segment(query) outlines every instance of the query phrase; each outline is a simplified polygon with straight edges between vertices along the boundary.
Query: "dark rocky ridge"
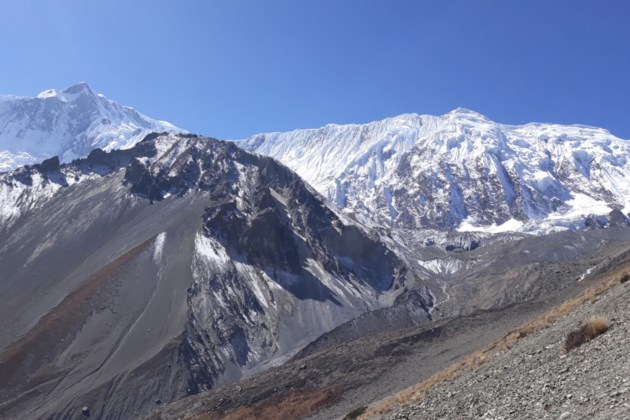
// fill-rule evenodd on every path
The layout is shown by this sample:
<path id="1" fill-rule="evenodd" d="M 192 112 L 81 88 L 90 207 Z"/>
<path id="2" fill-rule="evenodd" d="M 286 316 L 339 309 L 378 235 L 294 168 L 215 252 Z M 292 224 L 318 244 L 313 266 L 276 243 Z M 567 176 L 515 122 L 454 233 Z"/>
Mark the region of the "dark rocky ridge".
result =
<path id="1" fill-rule="evenodd" d="M 8 303 L 1 311 L 0 370 L 5 381 L 0 387 L 0 412 L 4 417 L 81 418 L 81 407 L 88 406 L 92 417 L 129 418 L 154 406 L 157 399 L 164 403 L 232 381 L 271 362 L 283 360 L 326 331 L 369 310 L 391 305 L 404 288 L 421 288 L 425 301 L 432 302 L 422 280 L 374 235 L 338 217 L 299 177 L 270 158 L 251 155 L 230 143 L 191 135 L 153 134 L 131 149 L 106 153 L 96 149 L 87 157 L 62 166 L 54 159 L 1 176 L 3 188 L 21 193 L 15 203 L 21 212 L 0 223 L 1 300 Z"/>

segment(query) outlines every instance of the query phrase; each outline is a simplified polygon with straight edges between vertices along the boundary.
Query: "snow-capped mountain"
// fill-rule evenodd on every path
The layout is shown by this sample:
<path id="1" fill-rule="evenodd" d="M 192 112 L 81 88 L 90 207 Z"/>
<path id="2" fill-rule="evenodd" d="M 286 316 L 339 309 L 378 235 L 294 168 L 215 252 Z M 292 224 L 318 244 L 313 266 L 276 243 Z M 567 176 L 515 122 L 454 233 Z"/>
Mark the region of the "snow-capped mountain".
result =
<path id="1" fill-rule="evenodd" d="M 62 91 L 54 89 L 44 91 L 34 98 L 0 95 L 0 172 L 10 170 L 22 165 L 35 163 L 54 156 L 59 156 L 61 162 L 67 162 L 79 157 L 85 157 L 91 150 L 98 148 L 109 150 L 131 147 L 151 132 L 186 132 L 169 123 L 149 118 L 128 107 L 119 104 L 93 92 L 87 84 L 81 82 Z"/>
<path id="2" fill-rule="evenodd" d="M 521 126 L 498 124 L 478 113 L 463 108 L 440 116 L 406 114 L 362 125 L 328 125 L 322 128 L 256 135 L 238 143 L 244 149 L 276 158 L 295 171 L 329 200 L 363 222 L 398 228 L 496 232 L 509 231 L 541 233 L 557 230 L 626 221 L 625 215 L 630 209 L 630 143 L 600 128 L 533 123 Z"/>

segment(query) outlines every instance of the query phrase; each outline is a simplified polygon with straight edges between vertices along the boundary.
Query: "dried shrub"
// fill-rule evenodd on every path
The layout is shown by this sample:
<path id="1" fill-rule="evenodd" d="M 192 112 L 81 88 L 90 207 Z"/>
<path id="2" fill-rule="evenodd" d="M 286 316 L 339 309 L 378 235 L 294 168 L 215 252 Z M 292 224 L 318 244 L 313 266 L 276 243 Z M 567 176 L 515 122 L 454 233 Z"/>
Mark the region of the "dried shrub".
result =
<path id="1" fill-rule="evenodd" d="M 356 419 L 360 416 L 367 410 L 367 406 L 362 406 L 355 409 L 348 414 L 342 419 L 345 420 L 351 420 Z"/>
<path id="2" fill-rule="evenodd" d="M 342 389 L 335 387 L 321 389 L 304 389 L 292 391 L 283 395 L 275 395 L 270 398 L 265 399 L 253 405 L 240 407 L 230 412 L 217 417 L 223 420 L 237 420 L 250 419 L 265 420 L 288 419 L 300 419 L 312 416 L 327 407 L 341 400 Z M 201 415 L 196 418 L 202 420 L 211 419 L 212 415 Z"/>
<path id="3" fill-rule="evenodd" d="M 586 324 L 582 325 L 577 329 L 569 333 L 566 338 L 564 345 L 564 348 L 567 352 L 582 345 L 608 330 L 609 326 L 609 322 L 606 318 L 599 316 L 591 318 Z"/>

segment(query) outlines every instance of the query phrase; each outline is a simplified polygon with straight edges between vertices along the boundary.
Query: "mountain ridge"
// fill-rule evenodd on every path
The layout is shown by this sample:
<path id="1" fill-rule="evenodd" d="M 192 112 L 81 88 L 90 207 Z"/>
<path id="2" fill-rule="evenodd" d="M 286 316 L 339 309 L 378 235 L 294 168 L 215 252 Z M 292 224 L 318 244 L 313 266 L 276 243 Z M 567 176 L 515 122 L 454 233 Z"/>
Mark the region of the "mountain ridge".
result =
<path id="1" fill-rule="evenodd" d="M 294 170 L 330 201 L 365 223 L 375 220 L 377 225 L 390 228 L 499 232 L 503 231 L 541 233 L 570 228 L 577 229 L 593 225 L 605 225 L 617 216 L 609 214 L 616 209 L 626 214 L 630 209 L 630 182 L 625 178 L 630 172 L 630 143 L 614 136 L 605 129 L 584 126 L 535 123 L 520 125 L 499 124 L 474 111 L 459 108 L 441 116 L 406 114 L 365 124 L 327 125 L 322 128 L 259 134 L 235 143 L 247 150 L 277 158 Z"/>

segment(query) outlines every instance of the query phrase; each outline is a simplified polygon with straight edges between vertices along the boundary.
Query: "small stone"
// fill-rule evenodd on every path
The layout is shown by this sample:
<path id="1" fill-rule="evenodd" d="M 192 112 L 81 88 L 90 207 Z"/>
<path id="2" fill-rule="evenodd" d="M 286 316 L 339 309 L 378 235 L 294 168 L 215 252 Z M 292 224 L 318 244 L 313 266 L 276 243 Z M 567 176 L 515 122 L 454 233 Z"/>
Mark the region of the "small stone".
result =
<path id="1" fill-rule="evenodd" d="M 91 416 L 90 415 L 90 411 L 88 406 L 84 406 L 83 408 L 82 406 L 82 414 L 87 417 Z"/>
<path id="2" fill-rule="evenodd" d="M 162 401 L 160 400 L 162 399 L 156 399 L 155 402 L 157 405 L 160 405 Z"/>
<path id="3" fill-rule="evenodd" d="M 560 416 L 559 418 L 562 419 L 566 419 L 571 417 L 571 413 L 567 412 L 563 412 Z"/>
<path id="4" fill-rule="evenodd" d="M 308 365 L 304 364 L 300 366 L 299 369 L 300 370 L 304 370 L 308 367 L 306 366 Z"/>

